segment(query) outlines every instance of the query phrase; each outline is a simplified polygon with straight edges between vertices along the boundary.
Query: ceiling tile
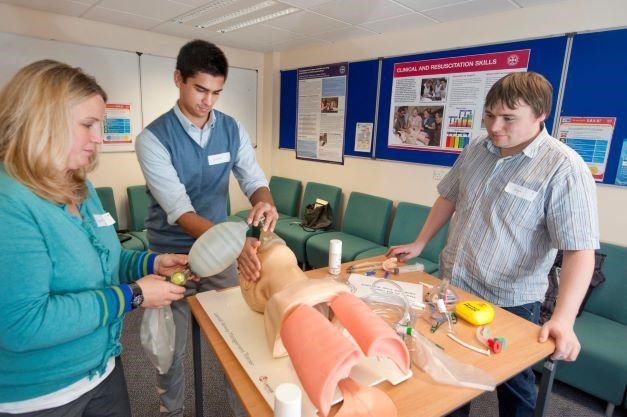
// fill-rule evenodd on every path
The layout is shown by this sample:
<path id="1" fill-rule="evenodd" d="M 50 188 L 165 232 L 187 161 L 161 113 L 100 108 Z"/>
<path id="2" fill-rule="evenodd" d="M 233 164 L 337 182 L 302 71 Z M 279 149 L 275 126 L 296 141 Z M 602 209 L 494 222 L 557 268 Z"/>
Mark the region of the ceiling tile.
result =
<path id="1" fill-rule="evenodd" d="M 311 8 L 322 4 L 327 3 L 332 0 L 281 0 L 282 3 L 288 4 L 296 7 L 303 8 L 311 9 Z"/>
<path id="2" fill-rule="evenodd" d="M 565 0 L 514 0 L 517 4 L 523 7 L 535 6 L 540 5 L 559 2 Z"/>
<path id="3" fill-rule="evenodd" d="M 467 2 L 457 4 L 452 6 L 448 6 L 425 11 L 422 13 L 443 22 L 456 20 L 506 11 L 516 9 L 518 8 L 506 0 L 472 0 Z"/>
<path id="4" fill-rule="evenodd" d="M 396 0 L 400 3 L 410 8 L 415 11 L 421 11 L 441 7 L 448 6 L 469 0 Z"/>
<path id="5" fill-rule="evenodd" d="M 211 39 L 206 39 L 219 45 L 248 50 L 261 52 L 270 51 L 272 48 L 269 43 L 258 42 L 258 40 L 253 38 L 238 38 L 231 36 L 226 36 L 230 34 L 222 34 L 216 33 L 216 36 Z"/>
<path id="6" fill-rule="evenodd" d="M 408 13 L 408 9 L 388 0 L 370 0 L 366 3 L 362 0 L 334 0 L 311 9 L 330 17 L 348 22 L 354 24 L 360 24 L 366 22 L 384 19 L 406 14 Z"/>
<path id="7" fill-rule="evenodd" d="M 372 35 L 377 35 L 373 33 L 366 30 L 355 27 L 349 27 L 351 28 L 342 29 L 328 32 L 316 35 L 315 38 L 325 40 L 331 42 L 336 42 L 349 39 L 354 38 Z"/>
<path id="8" fill-rule="evenodd" d="M 270 21 L 267 24 L 271 26 L 288 30 L 305 35 L 311 35 L 349 27 L 349 25 L 317 14 L 305 11 L 301 11 L 293 14 L 277 18 Z"/>
<path id="9" fill-rule="evenodd" d="M 92 20 L 110 23 L 122 26 L 145 30 L 153 27 L 162 21 L 159 20 L 133 14 L 109 9 L 97 6 L 91 9 L 81 17 Z"/>
<path id="10" fill-rule="evenodd" d="M 206 29 L 199 29 L 193 26 L 191 26 L 175 23 L 169 21 L 161 24 L 152 28 L 151 27 L 151 31 L 184 38 L 191 39 L 206 39 L 206 36 L 217 35 L 214 30 Z"/>
<path id="11" fill-rule="evenodd" d="M 193 9 L 193 7 L 179 3 L 172 2 L 167 0 L 135 0 L 131 1 L 125 0 L 102 0 L 97 6 L 109 9 L 116 10 L 161 20 L 167 20 L 189 11 Z"/>
<path id="12" fill-rule="evenodd" d="M 415 13 L 404 15 L 405 16 L 396 17 L 389 19 L 381 20 L 374 22 L 370 22 L 359 25 L 375 31 L 378 33 L 386 33 L 403 30 L 414 29 L 428 25 L 435 24 L 435 22 Z"/>
<path id="13" fill-rule="evenodd" d="M 12 4 L 21 7 L 55 13 L 70 16 L 79 16 L 87 10 L 90 6 L 89 2 L 94 0 L 77 1 L 67 0 L 57 0 L 53 1 L 49 0 L 13 0 L 5 1 L 3 0 L 2 3 Z"/>
<path id="14" fill-rule="evenodd" d="M 265 44 L 272 44 L 300 38 L 303 36 L 284 30 L 275 28 L 261 24 L 251 26 L 247 27 L 223 34 L 224 39 L 238 39 L 240 40 L 251 39 L 258 43 Z"/>
<path id="15" fill-rule="evenodd" d="M 301 48 L 316 46 L 325 45 L 329 43 L 325 41 L 309 38 L 302 38 L 298 39 L 289 40 L 289 41 L 271 45 L 271 49 L 274 51 L 282 51 L 290 49 Z"/>
<path id="16" fill-rule="evenodd" d="M 168 0 L 174 3 L 179 3 L 184 5 L 193 6 L 191 7 L 197 8 L 201 6 L 204 6 L 211 2 L 211 0 Z"/>

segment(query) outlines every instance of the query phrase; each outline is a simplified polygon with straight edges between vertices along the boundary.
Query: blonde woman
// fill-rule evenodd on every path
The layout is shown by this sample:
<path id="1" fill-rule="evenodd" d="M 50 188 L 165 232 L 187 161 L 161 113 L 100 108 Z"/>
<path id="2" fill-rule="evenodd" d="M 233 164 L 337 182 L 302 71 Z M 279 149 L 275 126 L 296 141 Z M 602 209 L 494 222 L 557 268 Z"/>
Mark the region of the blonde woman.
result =
<path id="1" fill-rule="evenodd" d="M 169 283 L 153 273 L 164 275 L 183 268 L 187 261 L 184 255 L 158 255 L 122 249 L 109 216 L 105 212 L 86 176 L 96 165 L 97 146 L 101 141 L 100 127 L 104 114 L 106 94 L 93 78 L 80 70 L 55 61 L 43 60 L 24 67 L 10 80 L 0 93 L 0 253 L 2 295 L 0 300 L 0 415 L 47 416 L 130 416 L 130 406 L 119 355 L 122 320 L 126 312 L 136 307 L 162 307 L 183 297 L 184 289 Z"/>

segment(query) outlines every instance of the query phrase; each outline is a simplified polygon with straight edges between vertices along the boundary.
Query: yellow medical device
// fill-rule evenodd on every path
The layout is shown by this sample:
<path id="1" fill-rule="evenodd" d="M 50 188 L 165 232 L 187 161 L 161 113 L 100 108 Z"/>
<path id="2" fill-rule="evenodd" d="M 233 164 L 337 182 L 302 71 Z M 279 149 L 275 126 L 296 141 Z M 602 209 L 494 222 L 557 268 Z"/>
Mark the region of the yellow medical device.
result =
<path id="1" fill-rule="evenodd" d="M 494 318 L 494 309 L 488 302 L 473 300 L 475 301 L 466 301 L 458 303 L 455 308 L 455 312 L 457 316 L 472 324 L 479 326 L 492 322 Z"/>

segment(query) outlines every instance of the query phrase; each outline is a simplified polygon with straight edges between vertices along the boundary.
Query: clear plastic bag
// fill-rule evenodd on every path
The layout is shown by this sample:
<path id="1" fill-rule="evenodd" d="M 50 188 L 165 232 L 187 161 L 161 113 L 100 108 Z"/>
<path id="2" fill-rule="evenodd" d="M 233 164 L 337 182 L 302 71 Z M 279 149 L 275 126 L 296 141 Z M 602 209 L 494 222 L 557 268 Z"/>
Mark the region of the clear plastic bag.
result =
<path id="1" fill-rule="evenodd" d="M 145 308 L 140 330 L 140 338 L 141 344 L 147 354 L 150 361 L 162 375 L 167 373 L 173 361 L 175 344 L 175 326 L 171 307 L 167 306 L 162 308 L 146 309 Z"/>
<path id="2" fill-rule="evenodd" d="M 460 362 L 443 352 L 426 338 L 417 332 L 413 332 L 411 336 L 407 336 L 412 339 L 408 345 L 412 362 L 437 382 L 444 384 L 488 391 L 493 391 L 496 385 L 494 378 L 482 370 L 471 365 Z"/>

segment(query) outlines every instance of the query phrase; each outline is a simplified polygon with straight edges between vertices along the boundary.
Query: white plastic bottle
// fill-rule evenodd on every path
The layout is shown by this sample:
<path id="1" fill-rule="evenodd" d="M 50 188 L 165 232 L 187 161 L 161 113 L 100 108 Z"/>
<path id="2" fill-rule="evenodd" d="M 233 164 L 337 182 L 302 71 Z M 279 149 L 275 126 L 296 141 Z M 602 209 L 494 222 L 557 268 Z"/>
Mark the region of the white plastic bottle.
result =
<path id="1" fill-rule="evenodd" d="M 341 271 L 342 247 L 342 241 L 338 239 L 331 239 L 329 246 L 329 264 L 328 262 L 329 273 L 332 275 L 339 275 Z"/>
<path id="2" fill-rule="evenodd" d="M 301 390 L 297 385 L 290 383 L 282 383 L 275 389 L 274 414 L 275 417 L 301 417 L 301 409 L 302 395 Z"/>

